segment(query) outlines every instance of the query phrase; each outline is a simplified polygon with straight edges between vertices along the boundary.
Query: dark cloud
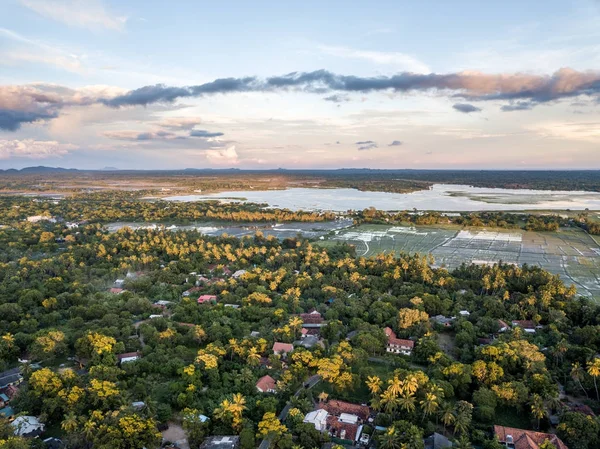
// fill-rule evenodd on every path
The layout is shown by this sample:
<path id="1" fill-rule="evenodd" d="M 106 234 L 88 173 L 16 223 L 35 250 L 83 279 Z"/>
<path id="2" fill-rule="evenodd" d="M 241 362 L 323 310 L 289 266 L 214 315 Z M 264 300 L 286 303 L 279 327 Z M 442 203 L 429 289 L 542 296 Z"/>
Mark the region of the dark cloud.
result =
<path id="1" fill-rule="evenodd" d="M 104 136 L 109 138 L 118 140 L 135 141 L 167 140 L 176 139 L 180 139 L 181 137 L 171 132 L 166 131 L 144 132 L 140 132 L 128 130 L 124 130 L 120 131 L 108 131 L 103 133 Z"/>
<path id="2" fill-rule="evenodd" d="M 25 123 L 32 123 L 37 121 L 56 117 L 56 113 L 44 112 L 35 112 L 15 110 L 5 109 L 0 109 L 0 130 L 13 131 L 17 130 Z"/>
<path id="3" fill-rule="evenodd" d="M 322 98 L 326 101 L 337 103 L 340 103 L 347 102 L 351 101 L 349 97 L 344 95 L 334 94 L 324 98 Z"/>
<path id="4" fill-rule="evenodd" d="M 361 141 L 355 142 L 355 145 L 359 145 L 358 150 L 361 151 L 373 149 L 378 147 L 377 143 L 371 140 L 366 140 L 368 141 Z"/>
<path id="5" fill-rule="evenodd" d="M 482 109 L 473 105 L 465 103 L 457 103 L 452 106 L 455 110 L 464 113 L 480 112 L 483 110 Z"/>
<path id="6" fill-rule="evenodd" d="M 388 146 L 401 146 L 403 143 L 402 142 L 398 140 L 395 140 L 391 142 Z"/>
<path id="7" fill-rule="evenodd" d="M 534 109 L 532 108 L 536 106 L 536 103 L 529 101 L 520 101 L 516 102 L 512 102 L 506 105 L 501 106 L 501 110 L 505 112 L 518 111 L 529 110 Z"/>
<path id="8" fill-rule="evenodd" d="M 200 85 L 184 87 L 173 87 L 162 85 L 146 86 L 112 98 L 100 100 L 105 104 L 116 107 L 128 105 L 146 105 L 157 102 L 172 102 L 178 98 L 237 92 L 263 92 L 292 90 L 314 93 L 345 92 L 359 92 L 366 93 L 376 91 L 409 92 L 437 90 L 452 93 L 453 96 L 473 101 L 496 100 L 528 100 L 535 103 L 548 102 L 562 98 L 582 95 L 595 96 L 600 95 L 600 72 L 581 72 L 570 69 L 562 69 L 551 75 L 511 74 L 487 74 L 476 72 L 464 72 L 444 74 L 417 74 L 405 72 L 390 76 L 372 77 L 363 77 L 340 75 L 324 70 L 309 72 L 294 72 L 281 76 L 277 76 L 261 79 L 254 77 L 220 79 Z M 334 101 L 343 97 L 331 95 L 328 101 Z"/>
<path id="9" fill-rule="evenodd" d="M 191 137 L 210 138 L 219 137 L 224 135 L 224 133 L 220 132 L 211 132 L 204 130 L 193 130 L 189 133 Z"/>

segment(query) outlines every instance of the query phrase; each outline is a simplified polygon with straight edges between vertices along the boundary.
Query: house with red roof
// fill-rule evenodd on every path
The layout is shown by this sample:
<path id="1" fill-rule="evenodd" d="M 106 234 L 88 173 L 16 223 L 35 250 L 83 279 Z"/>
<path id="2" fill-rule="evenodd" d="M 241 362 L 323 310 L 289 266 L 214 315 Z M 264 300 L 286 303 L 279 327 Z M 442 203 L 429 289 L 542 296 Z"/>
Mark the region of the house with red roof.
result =
<path id="1" fill-rule="evenodd" d="M 199 296 L 197 300 L 198 304 L 212 303 L 216 303 L 217 301 L 217 296 L 215 295 L 205 295 L 207 294 Z"/>
<path id="2" fill-rule="evenodd" d="M 201 291 L 201 287 L 193 287 L 183 292 L 182 296 L 185 297 L 193 296 L 191 295 L 193 294 Z"/>
<path id="3" fill-rule="evenodd" d="M 387 352 L 396 354 L 411 355 L 412 351 L 414 347 L 414 342 L 411 340 L 402 339 L 398 339 L 394 331 L 391 328 L 387 327 L 384 330 L 386 335 L 388 338 L 388 342 L 386 350 Z"/>
<path id="4" fill-rule="evenodd" d="M 516 449 L 539 449 L 542 444 L 546 441 L 548 441 L 554 445 L 557 449 L 568 449 L 568 448 L 557 435 L 545 433 L 494 425 L 494 432 L 499 442 L 509 448 Z"/>
<path id="5" fill-rule="evenodd" d="M 138 352 L 132 352 L 128 353 L 124 353 L 117 355 L 117 359 L 120 364 L 131 362 L 135 361 L 141 358 L 141 354 Z"/>
<path id="6" fill-rule="evenodd" d="M 530 320 L 513 320 L 511 323 L 513 327 L 518 327 L 522 329 L 527 333 L 535 333 L 537 328 L 537 327 L 534 321 Z"/>
<path id="7" fill-rule="evenodd" d="M 257 390 L 262 393 L 276 393 L 276 381 L 271 377 L 272 376 L 266 375 L 259 379 L 256 385 Z"/>
<path id="8" fill-rule="evenodd" d="M 275 354 L 281 355 L 285 357 L 289 352 L 293 351 L 293 345 L 287 343 L 275 342 L 272 349 Z"/>

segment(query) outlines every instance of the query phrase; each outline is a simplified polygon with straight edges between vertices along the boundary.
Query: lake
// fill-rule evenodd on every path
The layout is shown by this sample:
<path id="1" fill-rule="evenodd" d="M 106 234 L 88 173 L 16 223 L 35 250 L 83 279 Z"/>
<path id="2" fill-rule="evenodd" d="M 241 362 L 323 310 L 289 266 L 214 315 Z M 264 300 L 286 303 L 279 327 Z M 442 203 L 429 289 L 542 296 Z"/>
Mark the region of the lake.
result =
<path id="1" fill-rule="evenodd" d="M 600 210 L 600 193 L 596 192 L 485 188 L 457 185 L 435 184 L 430 189 L 405 194 L 381 192 L 367 192 L 354 189 L 334 189 L 294 188 L 283 190 L 270 190 L 264 191 L 256 190 L 215 193 L 203 195 L 188 195 L 167 197 L 162 199 L 174 201 L 197 201 L 221 199 L 265 203 L 272 207 L 294 210 L 322 210 L 335 211 L 360 210 L 371 207 L 381 210 L 429 210 L 455 212 L 468 211 L 512 211 L 535 210 L 583 210 L 587 208 L 591 210 Z"/>

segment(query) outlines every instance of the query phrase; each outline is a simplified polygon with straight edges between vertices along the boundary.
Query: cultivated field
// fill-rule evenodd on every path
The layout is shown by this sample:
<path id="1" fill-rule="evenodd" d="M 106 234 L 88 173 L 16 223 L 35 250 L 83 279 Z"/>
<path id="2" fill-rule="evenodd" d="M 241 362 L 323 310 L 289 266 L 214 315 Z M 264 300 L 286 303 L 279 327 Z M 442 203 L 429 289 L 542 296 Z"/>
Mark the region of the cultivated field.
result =
<path id="1" fill-rule="evenodd" d="M 375 225 L 363 225 L 338 231 L 330 240 L 345 241 L 356 246 L 357 254 L 370 256 L 382 252 L 432 253 L 436 261 L 436 265 L 453 268 L 465 263 L 492 264 L 499 261 L 508 263 L 536 265 L 560 276 L 568 285 L 575 284 L 579 293 L 600 298 L 600 245 L 584 231 L 570 228 L 551 233 L 532 232 L 517 230 L 504 231 L 474 230 L 464 230 L 426 226 L 410 227 Z"/>

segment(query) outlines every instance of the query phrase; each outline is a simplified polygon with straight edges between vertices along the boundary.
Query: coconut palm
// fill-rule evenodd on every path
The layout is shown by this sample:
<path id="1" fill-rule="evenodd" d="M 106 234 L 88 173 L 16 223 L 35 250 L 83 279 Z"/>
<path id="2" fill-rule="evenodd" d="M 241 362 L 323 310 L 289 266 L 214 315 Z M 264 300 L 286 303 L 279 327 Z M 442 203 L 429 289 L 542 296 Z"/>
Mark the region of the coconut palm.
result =
<path id="1" fill-rule="evenodd" d="M 420 401 L 420 405 L 423 412 L 423 416 L 424 418 L 435 413 L 439 408 L 439 402 L 437 397 L 435 394 L 428 392 L 423 400 Z"/>
<path id="2" fill-rule="evenodd" d="M 418 380 L 416 376 L 410 376 L 405 379 L 404 385 L 406 390 L 409 394 L 415 394 L 418 389 L 419 385 L 419 384 Z"/>
<path id="3" fill-rule="evenodd" d="M 384 434 L 379 437 L 379 447 L 382 449 L 401 449 L 402 445 L 400 440 L 400 436 L 396 430 L 393 426 L 390 426 Z"/>
<path id="4" fill-rule="evenodd" d="M 572 368 L 570 374 L 572 378 L 576 381 L 581 389 L 585 394 L 589 399 L 589 396 L 586 390 L 583 386 L 581 381 L 585 372 L 578 362 L 576 362 L 572 364 Z"/>
<path id="5" fill-rule="evenodd" d="M 594 383 L 595 391 L 596 389 L 597 400 L 600 401 L 600 396 L 598 390 L 597 383 L 597 379 L 600 375 L 600 358 L 596 357 L 593 361 L 588 362 L 587 367 L 587 371 L 590 376 L 592 376 Z"/>
<path id="6" fill-rule="evenodd" d="M 388 380 L 388 389 L 392 395 L 397 396 L 403 393 L 404 389 L 404 382 L 396 376 L 393 377 L 395 378 Z"/>
<path id="7" fill-rule="evenodd" d="M 456 449 L 473 449 L 473 446 L 469 440 L 465 435 L 463 435 L 455 442 L 453 447 Z"/>
<path id="8" fill-rule="evenodd" d="M 444 428 L 444 434 L 446 434 L 446 427 L 451 425 L 455 423 L 456 417 L 453 408 L 452 404 L 447 402 L 443 404 L 443 405 L 440 411 L 440 418 L 443 424 Z"/>
<path id="9" fill-rule="evenodd" d="M 258 351 L 256 347 L 251 347 L 248 352 L 247 359 L 248 366 L 249 365 L 255 367 L 260 363 L 261 356 Z"/>
<path id="10" fill-rule="evenodd" d="M 376 376 L 369 376 L 365 382 L 373 396 L 377 394 L 381 391 L 382 382 L 380 378 Z"/>
<path id="11" fill-rule="evenodd" d="M 66 415 L 64 419 L 61 423 L 61 429 L 68 433 L 72 433 L 76 431 L 79 425 L 77 418 L 77 416 L 72 412 L 71 412 Z"/>
<path id="12" fill-rule="evenodd" d="M 546 411 L 543 399 L 539 394 L 533 394 L 531 404 L 530 404 L 533 417 L 536 418 L 537 425 L 538 430 L 540 425 L 540 420 L 546 416 Z"/>
<path id="13" fill-rule="evenodd" d="M 416 402 L 415 398 L 412 394 L 406 393 L 404 394 L 398 398 L 398 404 L 401 409 L 408 413 L 413 413 L 416 407 L 415 402 Z"/>
<path id="14" fill-rule="evenodd" d="M 392 394 L 392 392 L 388 389 L 381 395 L 379 403 L 384 409 L 388 414 L 393 414 L 396 410 L 399 404 L 399 400 L 397 396 Z"/>

